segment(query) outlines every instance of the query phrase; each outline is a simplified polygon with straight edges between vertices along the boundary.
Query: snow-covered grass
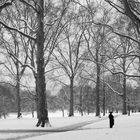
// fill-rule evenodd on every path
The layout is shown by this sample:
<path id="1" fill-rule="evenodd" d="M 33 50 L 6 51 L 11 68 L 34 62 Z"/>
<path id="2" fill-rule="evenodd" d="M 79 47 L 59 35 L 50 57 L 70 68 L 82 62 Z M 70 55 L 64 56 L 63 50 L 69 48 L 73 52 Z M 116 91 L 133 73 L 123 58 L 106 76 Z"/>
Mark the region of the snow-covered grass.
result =
<path id="1" fill-rule="evenodd" d="M 35 126 L 37 119 L 35 118 L 27 117 L 27 116 L 20 119 L 12 118 L 4 119 L 0 119 L 0 140 L 8 140 L 20 139 L 24 138 L 26 140 L 77 140 L 139 140 L 140 138 L 140 115 L 139 113 L 135 113 L 130 116 L 124 115 L 126 116 L 119 115 L 119 116 L 115 118 L 115 124 L 113 128 L 111 129 L 109 128 L 109 124 L 108 119 L 98 118 L 93 115 L 81 117 L 80 116 L 72 117 L 50 117 L 50 121 L 52 126 L 53 127 L 37 128 Z M 100 121 L 92 123 L 72 131 L 60 132 L 59 133 L 55 132 L 39 132 L 35 133 L 27 132 L 2 132 L 2 130 L 13 130 L 11 129 L 18 130 L 45 130 L 56 129 L 60 127 L 66 126 L 83 122 L 87 121 L 91 121 L 94 120 L 100 120 Z"/>
<path id="2" fill-rule="evenodd" d="M 31 114 L 25 113 L 23 113 L 21 119 L 17 119 L 16 116 L 16 114 L 10 114 L 8 118 L 6 119 L 0 119 L 0 130 L 5 130 L 9 129 L 11 130 L 20 129 L 24 130 L 25 129 L 43 129 L 45 128 L 37 127 L 39 128 L 35 127 L 35 126 L 37 122 L 37 118 L 36 117 L 34 118 L 31 117 Z M 86 115 L 82 117 L 78 114 L 76 112 L 74 117 L 66 117 L 68 116 L 62 117 L 62 115 L 60 115 L 60 112 L 56 112 L 54 113 L 49 113 L 49 118 L 51 125 L 52 126 L 46 129 L 50 129 L 55 128 L 62 127 L 85 121 L 90 121 L 96 119 L 95 114 Z"/>

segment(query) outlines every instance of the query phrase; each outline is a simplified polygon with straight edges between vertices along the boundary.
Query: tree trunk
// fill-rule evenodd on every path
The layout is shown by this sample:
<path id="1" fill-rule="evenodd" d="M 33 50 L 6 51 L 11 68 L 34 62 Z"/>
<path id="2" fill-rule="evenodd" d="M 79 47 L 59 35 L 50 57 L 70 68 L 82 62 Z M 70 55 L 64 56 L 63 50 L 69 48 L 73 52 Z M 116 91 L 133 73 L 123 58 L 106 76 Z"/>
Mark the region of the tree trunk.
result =
<path id="1" fill-rule="evenodd" d="M 21 114 L 21 104 L 20 91 L 20 85 L 18 80 L 17 82 L 16 88 L 17 96 L 17 118 L 20 118 Z"/>
<path id="2" fill-rule="evenodd" d="M 82 88 L 81 86 L 80 95 L 80 111 L 82 117 L 83 115 L 83 101 L 82 92 Z"/>
<path id="3" fill-rule="evenodd" d="M 69 113 L 69 117 L 74 116 L 74 96 L 73 93 L 74 95 L 73 90 L 73 84 L 74 80 L 72 76 L 70 79 L 70 104 Z"/>
<path id="4" fill-rule="evenodd" d="M 37 74 L 35 77 L 36 90 L 36 98 L 35 96 L 36 108 L 37 117 L 39 120 L 39 103 L 37 102 L 39 102 L 38 98 L 39 98 L 38 94 L 38 90 L 36 89 L 38 89 L 37 80 Z"/>
<path id="5" fill-rule="evenodd" d="M 64 107 L 61 108 L 62 113 L 62 117 L 66 116 L 65 115 Z"/>
<path id="6" fill-rule="evenodd" d="M 130 110 L 131 112 L 130 108 L 130 104 L 128 102 L 128 116 L 130 116 Z"/>
<path id="7" fill-rule="evenodd" d="M 44 62 L 44 21 L 43 23 L 44 19 L 44 0 L 38 0 L 38 10 L 37 15 L 38 23 L 37 38 L 36 42 L 37 48 L 37 62 L 36 60 L 37 66 L 37 76 L 36 81 L 37 79 L 36 83 L 37 99 L 37 112 L 38 120 L 39 118 L 41 121 L 42 117 L 44 121 L 45 118 L 45 122 L 48 123 L 49 123 L 48 114 L 46 99 L 46 92 L 45 94 L 46 88 L 45 77 L 44 73 L 45 69 Z M 47 111 L 45 114 L 45 110 Z"/>
<path id="8" fill-rule="evenodd" d="M 16 72 L 17 70 L 16 79 L 16 86 L 17 100 L 17 118 L 20 118 L 21 116 L 21 104 L 20 91 L 20 81 L 19 68 L 19 63 L 17 62 L 15 63 L 16 67 Z"/>
<path id="9" fill-rule="evenodd" d="M 35 111 L 34 107 L 34 103 L 32 103 L 31 111 L 32 115 L 32 118 L 34 118 L 34 109 Z"/>
<path id="10" fill-rule="evenodd" d="M 106 108 L 105 103 L 106 105 L 105 98 L 106 100 L 105 91 L 105 83 L 103 83 L 103 116 L 105 116 L 105 110 Z"/>
<path id="11" fill-rule="evenodd" d="M 127 101 L 126 96 L 127 96 L 126 93 L 126 75 L 123 75 L 123 113 L 124 115 L 127 114 L 127 104 L 126 99 Z M 123 68 L 123 73 L 127 74 L 126 73 L 126 59 L 124 56 L 123 61 L 123 66 L 122 64 Z M 127 53 L 126 47 L 124 46 L 123 48 L 123 52 L 126 53 Z"/>
<path id="12" fill-rule="evenodd" d="M 100 116 L 100 66 L 101 65 L 97 64 L 97 75 L 96 88 L 96 116 Z"/>
<path id="13" fill-rule="evenodd" d="M 124 115 L 127 114 L 127 108 L 126 95 L 126 76 L 124 74 L 123 83 L 123 113 Z"/>

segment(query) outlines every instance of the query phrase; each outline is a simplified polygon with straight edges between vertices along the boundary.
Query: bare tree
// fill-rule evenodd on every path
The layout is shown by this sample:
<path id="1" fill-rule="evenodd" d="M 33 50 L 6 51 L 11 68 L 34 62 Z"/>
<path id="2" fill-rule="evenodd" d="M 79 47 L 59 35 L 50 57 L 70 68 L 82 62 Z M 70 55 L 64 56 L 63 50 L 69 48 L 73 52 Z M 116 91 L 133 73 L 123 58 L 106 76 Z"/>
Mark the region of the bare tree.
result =
<path id="1" fill-rule="evenodd" d="M 69 79 L 70 87 L 70 101 L 69 116 L 73 116 L 74 114 L 74 90 L 73 92 L 74 86 L 74 80 L 83 61 L 81 60 L 80 59 L 82 55 L 81 50 L 82 41 L 84 29 L 80 29 L 77 25 L 77 21 L 78 21 L 76 17 L 77 15 L 74 13 L 68 13 L 69 15 L 64 19 L 69 21 L 69 25 L 64 29 L 62 37 L 64 41 L 61 43 L 59 43 L 59 46 L 58 46 L 56 51 L 54 51 L 54 58 L 61 67 L 61 69 Z M 65 47 L 66 46 L 68 47 Z"/>
<path id="2" fill-rule="evenodd" d="M 126 84 L 127 86 L 127 80 L 129 77 L 129 73 L 131 73 L 131 69 L 134 69 L 135 67 L 135 62 L 139 61 L 138 60 L 136 55 L 136 50 L 135 46 L 138 46 L 135 43 L 127 38 L 123 37 L 119 37 L 117 40 L 119 41 L 115 43 L 118 45 L 113 44 L 115 45 L 113 46 L 114 50 L 110 56 L 111 56 L 110 59 L 113 67 L 112 70 L 112 74 L 119 74 L 123 77 L 122 80 L 122 86 L 123 92 L 122 90 L 123 108 L 123 114 L 127 114 L 127 90 Z M 121 17 L 122 18 L 118 19 L 117 24 L 118 29 L 120 32 L 124 32 L 129 35 L 133 34 L 132 32 L 133 28 L 131 26 L 131 22 L 129 22 L 127 18 Z M 127 19 L 127 26 L 125 23 Z"/>
<path id="3" fill-rule="evenodd" d="M 13 79 L 12 80 L 14 81 L 16 90 L 17 98 L 17 115 L 18 119 L 21 113 L 21 107 L 20 103 L 21 105 L 20 92 L 20 87 L 21 79 L 23 76 L 25 69 L 26 68 L 21 66 L 23 65 L 26 65 L 27 60 L 27 56 L 26 54 L 24 58 L 23 52 L 24 51 L 20 49 L 21 45 L 17 42 L 20 40 L 17 40 L 17 33 L 13 32 L 15 33 L 11 33 L 12 37 L 11 40 L 13 40 L 13 45 L 11 45 L 12 43 L 10 45 L 10 42 L 7 42 L 3 40 L 3 45 L 7 52 L 8 53 L 3 55 L 8 59 L 6 61 L 8 62 L 4 62 L 5 69 L 6 68 L 9 72 L 11 76 L 12 74 Z M 20 60 L 22 55 L 22 61 Z M 22 62 L 22 65 L 21 64 Z"/>
<path id="4" fill-rule="evenodd" d="M 135 59 L 135 57 L 130 58 L 129 56 L 129 58 L 124 54 L 127 54 L 131 52 L 131 47 L 128 41 L 129 40 L 124 40 L 122 43 L 122 52 L 124 55 L 124 56 L 118 59 L 115 60 L 117 61 L 113 64 L 117 64 L 118 63 L 118 66 L 117 65 L 115 66 L 116 68 L 117 69 L 119 65 L 119 69 L 121 69 L 118 71 L 123 71 L 121 72 L 125 74 L 121 76 L 123 77 L 122 81 L 123 80 L 122 82 L 123 92 L 122 91 L 123 95 L 123 114 L 127 114 L 127 107 L 126 109 L 127 105 L 127 96 L 126 91 L 127 93 L 126 88 L 127 82 L 127 78 L 126 74 L 131 71 L 129 70 L 133 67 L 133 63 Z M 118 60 L 119 62 L 117 62 Z M 117 74 L 117 70 L 116 71 Z"/>
<path id="5" fill-rule="evenodd" d="M 90 77 L 94 80 L 92 81 L 96 81 L 96 116 L 100 116 L 100 92 L 102 80 L 101 81 L 102 70 L 104 65 L 105 67 L 106 60 L 107 62 L 105 55 L 103 55 L 108 53 L 107 51 L 108 41 L 110 38 L 110 32 L 106 27 L 106 26 L 99 24 L 101 25 L 94 24 L 94 20 L 96 17 L 97 19 L 96 14 L 97 14 L 96 11 L 97 7 L 95 7 L 91 8 L 91 5 L 89 10 L 93 12 L 89 13 L 86 13 L 90 15 L 89 16 L 87 20 L 87 21 L 90 21 L 85 24 L 87 24 L 86 33 L 84 34 L 85 40 L 87 44 L 88 51 L 87 54 L 84 59 L 87 61 L 91 62 L 91 64 L 95 67 L 95 71 L 93 72 L 92 70 L 92 72 L 94 76 Z M 98 21 L 106 24 L 110 21 L 108 13 L 105 9 L 100 6 L 99 6 L 103 13 L 103 16 L 96 20 L 98 20 Z M 92 10 L 93 8 L 94 10 L 94 11 Z M 95 76 L 95 74 L 96 75 L 96 79 Z M 93 22 L 91 22 L 92 20 Z M 95 73 L 96 70 L 96 74 Z"/>
<path id="6" fill-rule="evenodd" d="M 1 40 L 4 52 L 0 52 L 5 56 L 7 63 L 8 64 L 4 63 L 5 67 L 12 75 L 14 82 L 16 82 L 15 85 L 17 96 L 17 115 L 18 119 L 21 113 L 20 89 L 20 87 L 21 79 L 24 73 L 26 67 L 23 67 L 23 65 L 26 65 L 27 61 L 27 56 L 25 52 L 24 54 L 24 49 L 27 44 L 25 43 L 26 41 L 25 37 L 22 36 L 17 33 L 17 32 L 6 29 L 2 29 L 1 32 Z M 3 16 L 1 16 L 1 20 L 3 20 L 3 22 L 7 22 L 13 26 L 15 26 L 18 28 L 22 28 L 22 27 L 19 23 L 18 19 L 21 18 L 21 14 L 19 12 L 15 13 L 14 12 L 16 11 L 13 11 L 12 7 L 7 8 L 9 9 L 5 9 L 5 15 L 15 15 L 11 18 L 7 19 Z M 25 27 L 24 31 L 24 33 L 26 29 Z M 17 9 L 16 5 L 15 8 L 16 9 Z"/>
<path id="7" fill-rule="evenodd" d="M 45 44 L 45 37 L 44 30 L 45 32 L 44 23 L 44 14 L 46 9 L 46 12 L 49 8 L 49 6 L 45 8 L 45 4 L 44 0 L 36 0 L 32 1 L 20 0 L 20 2 L 14 2 L 13 5 L 14 7 L 16 4 L 20 5 L 19 10 L 21 7 L 21 9 L 25 7 L 26 9 L 27 10 L 32 11 L 34 12 L 34 16 L 37 24 L 35 26 L 33 30 L 30 25 L 30 24 L 23 16 L 22 19 L 18 19 L 22 22 L 20 22 L 23 26 L 23 28 L 17 28 L 14 26 L 12 26 L 6 22 L 3 22 L 1 19 L 0 24 L 4 27 L 8 29 L 8 30 L 15 31 L 31 40 L 35 43 L 36 51 L 36 62 L 37 70 L 36 70 L 32 67 L 28 65 L 35 73 L 36 81 L 37 104 L 38 110 L 38 119 L 41 120 L 45 121 L 45 123 L 49 123 L 47 107 L 46 99 L 46 95 L 45 93 L 46 89 L 45 76 L 45 64 L 46 64 L 44 60 L 45 54 L 44 56 Z M 60 12 L 61 18 L 65 12 L 65 11 L 69 2 L 68 3 L 64 3 L 64 4 L 62 7 L 62 12 Z M 28 29 L 25 34 L 22 29 L 24 28 L 24 27 L 28 27 Z M 47 23 L 48 27 L 49 26 L 53 25 L 53 23 Z M 32 30 L 32 34 L 28 34 L 31 32 Z M 3 12 L 4 15 L 4 9 L 2 12 Z M 51 51 L 52 52 L 53 48 Z"/>

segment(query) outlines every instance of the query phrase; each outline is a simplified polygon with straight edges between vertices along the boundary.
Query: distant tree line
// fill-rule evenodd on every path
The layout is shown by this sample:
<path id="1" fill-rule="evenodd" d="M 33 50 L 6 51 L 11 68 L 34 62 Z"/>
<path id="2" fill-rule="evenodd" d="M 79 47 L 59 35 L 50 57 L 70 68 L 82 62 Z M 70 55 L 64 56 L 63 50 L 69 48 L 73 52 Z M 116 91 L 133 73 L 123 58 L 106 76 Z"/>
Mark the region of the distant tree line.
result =
<path id="1" fill-rule="evenodd" d="M 123 98 L 122 95 L 117 94 L 113 90 L 120 90 L 121 92 L 122 88 L 119 79 L 119 77 L 110 76 L 105 78 L 109 79 L 108 80 L 108 84 L 114 89 L 112 90 L 110 87 L 106 85 L 104 88 L 103 84 L 101 88 L 100 99 L 100 109 L 102 114 L 104 115 L 110 111 L 113 111 L 117 113 L 122 112 L 123 106 L 122 102 Z M 82 116 L 85 114 L 95 113 L 96 111 L 96 89 L 94 88 L 90 85 L 87 84 L 82 87 L 80 85 L 74 87 L 74 112 L 78 112 Z M 70 90 L 68 86 L 62 86 L 62 87 L 58 92 L 56 95 L 52 95 L 50 90 L 47 90 L 46 92 L 48 107 L 48 111 L 51 112 L 60 111 L 62 112 L 62 116 L 65 116 L 65 111 L 69 112 L 70 96 Z M 17 98 L 15 94 L 16 89 L 12 86 L 8 86 L 7 84 L 1 84 L 0 87 L 0 117 L 6 118 L 10 113 L 14 113 L 17 112 Z M 140 87 L 135 88 L 135 89 L 131 87 L 128 83 L 127 88 L 127 109 L 128 107 L 127 113 L 129 114 L 130 112 L 134 113 L 135 112 L 140 112 L 140 96 L 139 91 Z M 34 114 L 36 110 L 35 97 L 35 91 L 30 92 L 26 90 L 21 90 L 21 108 L 22 112 L 32 113 L 32 117 L 34 117 Z"/>

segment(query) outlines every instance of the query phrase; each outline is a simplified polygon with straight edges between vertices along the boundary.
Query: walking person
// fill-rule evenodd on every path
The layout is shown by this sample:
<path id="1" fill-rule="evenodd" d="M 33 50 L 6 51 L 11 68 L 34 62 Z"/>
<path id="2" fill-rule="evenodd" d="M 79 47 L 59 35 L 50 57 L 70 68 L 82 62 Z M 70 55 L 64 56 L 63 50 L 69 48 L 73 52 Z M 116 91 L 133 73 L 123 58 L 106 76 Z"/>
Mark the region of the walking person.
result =
<path id="1" fill-rule="evenodd" d="M 114 117 L 112 113 L 111 111 L 108 117 L 109 117 L 109 124 L 110 128 L 113 128 L 114 122 Z"/>

